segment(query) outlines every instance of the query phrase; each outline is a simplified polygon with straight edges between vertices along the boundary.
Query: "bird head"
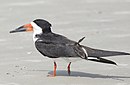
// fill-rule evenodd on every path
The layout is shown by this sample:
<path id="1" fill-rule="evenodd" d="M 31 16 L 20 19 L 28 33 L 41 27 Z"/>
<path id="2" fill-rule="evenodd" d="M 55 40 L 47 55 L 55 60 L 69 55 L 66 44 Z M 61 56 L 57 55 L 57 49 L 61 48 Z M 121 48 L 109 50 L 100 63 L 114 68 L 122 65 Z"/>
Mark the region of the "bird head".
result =
<path id="1" fill-rule="evenodd" d="M 51 25 L 48 21 L 41 19 L 37 19 L 32 22 L 28 24 L 23 25 L 11 31 L 10 32 L 10 33 L 23 32 L 28 32 L 33 31 L 37 34 L 42 33 L 46 33 L 51 32 Z"/>

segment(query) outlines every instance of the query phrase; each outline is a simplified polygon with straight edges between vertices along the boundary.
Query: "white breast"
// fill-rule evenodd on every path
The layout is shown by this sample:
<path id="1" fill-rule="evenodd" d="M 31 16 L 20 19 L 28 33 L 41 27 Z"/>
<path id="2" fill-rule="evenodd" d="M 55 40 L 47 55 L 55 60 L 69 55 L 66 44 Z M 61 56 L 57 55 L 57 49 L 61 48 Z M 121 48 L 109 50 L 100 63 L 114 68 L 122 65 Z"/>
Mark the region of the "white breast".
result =
<path id="1" fill-rule="evenodd" d="M 42 28 L 38 26 L 38 25 L 33 22 L 31 22 L 31 24 L 33 27 L 33 32 L 34 30 L 33 36 L 33 40 L 34 42 L 39 38 L 35 37 L 35 35 L 43 33 L 42 32 Z"/>

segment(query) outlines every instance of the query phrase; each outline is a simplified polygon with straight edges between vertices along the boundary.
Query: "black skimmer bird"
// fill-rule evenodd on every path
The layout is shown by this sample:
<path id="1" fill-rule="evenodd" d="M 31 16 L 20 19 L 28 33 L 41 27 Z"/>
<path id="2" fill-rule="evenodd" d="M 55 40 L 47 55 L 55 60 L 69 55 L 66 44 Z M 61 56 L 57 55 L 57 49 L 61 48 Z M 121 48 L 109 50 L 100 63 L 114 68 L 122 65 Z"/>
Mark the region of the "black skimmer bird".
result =
<path id="1" fill-rule="evenodd" d="M 41 19 L 37 19 L 28 24 L 26 24 L 17 28 L 17 29 L 10 31 L 10 33 L 22 32 L 27 31 L 25 32 L 32 31 L 33 31 L 33 39 L 35 43 L 36 48 L 41 54 L 50 58 L 57 58 L 61 57 L 72 58 L 70 57 L 77 58 L 79 57 L 86 60 L 88 60 L 103 63 L 118 65 L 115 62 L 104 58 L 103 57 L 111 56 L 122 55 L 130 55 L 130 53 L 121 52 L 113 51 L 109 51 L 96 49 L 85 46 L 80 44 L 80 42 L 86 37 L 84 37 L 78 41 L 77 42 L 69 39 L 66 37 L 52 32 L 51 27 L 52 26 L 48 21 Z M 57 65 L 55 61 L 54 62 L 54 68 L 53 75 L 51 76 L 56 76 L 56 71 Z M 70 69 L 71 61 L 68 65 L 68 73 L 70 76 Z M 92 58 L 94 59 L 89 59 Z"/>

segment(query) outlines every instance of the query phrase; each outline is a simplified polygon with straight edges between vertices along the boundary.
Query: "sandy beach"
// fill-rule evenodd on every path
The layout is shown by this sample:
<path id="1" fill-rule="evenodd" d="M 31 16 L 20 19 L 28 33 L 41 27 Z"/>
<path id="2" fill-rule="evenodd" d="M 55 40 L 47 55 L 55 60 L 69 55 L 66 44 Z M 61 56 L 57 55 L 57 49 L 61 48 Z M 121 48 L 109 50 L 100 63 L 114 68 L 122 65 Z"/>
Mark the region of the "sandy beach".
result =
<path id="1" fill-rule="evenodd" d="M 57 62 L 58 66 L 57 71 L 57 76 L 53 78 L 54 77 L 47 77 L 47 75 L 52 73 L 53 69 L 53 60 L 43 56 L 36 50 L 32 38 L 32 32 L 24 33 L 10 34 L 9 31 L 29 22 L 33 21 L 34 19 L 41 18 L 45 19 L 52 23 L 52 28 L 53 32 L 64 35 L 70 39 L 77 41 L 84 36 L 86 37 L 82 44 L 90 47 L 107 50 L 121 51 L 130 53 L 130 1 L 128 0 L 83 0 L 79 1 L 73 0 L 18 0 L 1 0 L 0 3 L 0 26 L 1 24 L 0 33 L 0 45 L 1 49 L 0 50 L 0 85 L 130 85 L 130 56 L 119 56 L 107 57 L 107 59 L 110 59 L 116 62 L 118 66 L 104 64 L 96 63 L 84 60 L 80 60 L 76 62 L 72 62 L 71 71 L 72 71 L 70 76 L 68 76 L 67 71 L 67 66 L 68 62 L 63 59 L 58 59 Z"/>

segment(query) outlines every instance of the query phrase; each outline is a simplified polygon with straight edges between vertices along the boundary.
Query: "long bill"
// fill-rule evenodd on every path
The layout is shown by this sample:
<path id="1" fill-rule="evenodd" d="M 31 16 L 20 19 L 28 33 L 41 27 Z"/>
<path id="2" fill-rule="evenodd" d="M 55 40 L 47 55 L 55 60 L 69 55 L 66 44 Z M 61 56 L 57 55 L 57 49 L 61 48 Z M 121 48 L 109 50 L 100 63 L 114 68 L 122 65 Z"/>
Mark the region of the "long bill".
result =
<path id="1" fill-rule="evenodd" d="M 9 32 L 11 33 L 22 32 L 29 31 L 33 31 L 33 26 L 31 24 L 28 24 L 21 26 Z"/>

